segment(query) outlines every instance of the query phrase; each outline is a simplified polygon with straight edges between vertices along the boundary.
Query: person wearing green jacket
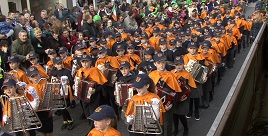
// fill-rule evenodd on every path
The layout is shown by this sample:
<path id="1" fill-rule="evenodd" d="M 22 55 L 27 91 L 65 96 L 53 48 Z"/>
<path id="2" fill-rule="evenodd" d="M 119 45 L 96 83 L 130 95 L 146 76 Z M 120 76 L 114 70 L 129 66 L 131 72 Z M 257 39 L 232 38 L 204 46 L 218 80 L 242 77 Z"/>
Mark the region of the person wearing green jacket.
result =
<path id="1" fill-rule="evenodd" d="M 25 66 L 23 67 L 27 68 L 31 65 L 26 63 L 29 63 L 25 60 L 28 60 L 29 56 L 29 53 L 33 53 L 35 52 L 34 48 L 31 43 L 27 36 L 27 32 L 25 30 L 21 30 L 19 33 L 19 38 L 14 41 L 13 42 L 11 46 L 11 55 L 16 56 L 18 56 L 21 61 L 22 66 Z"/>

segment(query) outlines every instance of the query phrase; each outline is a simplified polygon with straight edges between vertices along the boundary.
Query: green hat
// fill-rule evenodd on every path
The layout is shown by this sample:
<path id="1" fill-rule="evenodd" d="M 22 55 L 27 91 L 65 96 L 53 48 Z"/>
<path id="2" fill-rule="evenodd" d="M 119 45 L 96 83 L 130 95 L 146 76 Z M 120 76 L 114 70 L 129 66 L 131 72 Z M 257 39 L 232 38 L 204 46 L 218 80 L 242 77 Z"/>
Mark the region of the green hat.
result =
<path id="1" fill-rule="evenodd" d="M 102 16 L 96 15 L 93 17 L 94 24 L 96 21 L 102 20 L 101 17 Z"/>

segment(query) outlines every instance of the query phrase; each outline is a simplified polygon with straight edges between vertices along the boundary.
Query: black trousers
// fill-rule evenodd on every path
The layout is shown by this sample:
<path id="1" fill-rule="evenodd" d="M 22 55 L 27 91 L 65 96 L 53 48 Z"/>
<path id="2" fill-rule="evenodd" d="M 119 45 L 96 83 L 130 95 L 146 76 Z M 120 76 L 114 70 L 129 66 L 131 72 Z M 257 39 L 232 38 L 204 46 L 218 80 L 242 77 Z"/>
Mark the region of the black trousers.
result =
<path id="1" fill-rule="evenodd" d="M 163 113 L 164 122 L 163 129 L 163 136 L 171 136 L 172 134 L 172 129 L 173 125 L 172 127 L 173 121 L 173 114 L 172 109 L 169 110 Z"/>
<path id="2" fill-rule="evenodd" d="M 174 136 L 178 135 L 179 124 L 179 120 L 180 120 L 184 128 L 184 131 L 188 131 L 189 130 L 187 120 L 185 116 L 186 115 L 183 115 L 173 114 L 173 121 L 174 129 L 173 134 Z"/>
<path id="3" fill-rule="evenodd" d="M 197 114 L 199 114 L 199 107 L 200 99 L 198 98 L 190 98 L 189 110 L 191 114 L 192 112 L 193 114 L 193 104 L 195 108 L 195 109 L 194 113 Z"/>

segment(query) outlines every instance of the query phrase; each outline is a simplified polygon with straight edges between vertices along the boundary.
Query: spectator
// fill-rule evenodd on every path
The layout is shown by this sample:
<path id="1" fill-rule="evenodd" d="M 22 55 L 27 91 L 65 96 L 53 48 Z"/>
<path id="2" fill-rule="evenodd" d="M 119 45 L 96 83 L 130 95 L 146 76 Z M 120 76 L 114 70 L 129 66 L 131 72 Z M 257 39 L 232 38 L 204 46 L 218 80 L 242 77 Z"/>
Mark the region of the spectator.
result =
<path id="1" fill-rule="evenodd" d="M 11 51 L 11 55 L 14 56 L 18 56 L 21 62 L 22 66 L 25 66 L 23 67 L 28 68 L 29 66 L 30 65 L 26 63 L 29 57 L 29 53 L 31 53 L 35 52 L 35 50 L 32 45 L 30 41 L 27 37 L 27 32 L 25 30 L 21 30 L 19 33 L 19 38 L 14 41 L 13 40 Z"/>
<path id="2" fill-rule="evenodd" d="M 76 42 L 77 44 L 78 38 L 75 36 L 71 35 L 69 31 L 67 30 L 69 29 L 64 29 L 62 33 L 61 39 L 65 42 L 66 48 L 70 51 L 73 46 L 75 46 Z"/>
<path id="3" fill-rule="evenodd" d="M 51 36 L 50 34 L 48 37 L 48 39 L 50 47 L 47 48 L 52 49 L 53 49 L 58 52 L 59 48 L 62 47 L 66 47 L 66 45 L 64 41 L 62 40 L 61 39 L 59 35 L 59 29 L 55 28 L 52 30 Z"/>
<path id="4" fill-rule="evenodd" d="M 84 36 L 89 38 L 94 37 L 95 39 L 100 37 L 99 33 L 95 27 L 93 21 L 92 16 L 88 13 L 87 13 L 83 15 L 83 21 L 84 19 L 83 23 L 82 30 Z"/>
<path id="5" fill-rule="evenodd" d="M 250 34 L 250 36 L 251 41 L 252 43 L 257 36 L 259 31 L 262 26 L 263 22 L 262 21 L 261 13 L 260 12 L 256 12 L 258 13 L 255 13 L 253 20 L 252 26 Z"/>
<path id="6" fill-rule="evenodd" d="M 125 24 L 127 29 L 134 29 L 134 30 L 138 28 L 138 25 L 135 19 L 135 15 L 131 10 L 130 12 L 129 10 L 128 15 L 124 20 L 124 24 Z"/>
<path id="7" fill-rule="evenodd" d="M 0 61 L 1 63 L 0 64 L 1 68 L 5 70 L 9 70 L 9 66 L 7 62 L 8 60 L 8 56 L 10 56 L 10 50 L 8 48 L 9 45 L 7 41 L 6 40 L 2 40 L 0 43 L 0 56 L 1 54 Z M 1 86 L 1 82 L 0 83 Z M 0 80 L 1 81 L 1 78 Z"/>
<path id="8" fill-rule="evenodd" d="M 81 14 L 79 14 L 77 20 L 78 22 L 78 27 L 77 25 L 78 31 L 81 31 L 82 29 L 83 20 L 82 22 L 83 18 L 83 14 L 87 13 L 88 11 L 89 13 L 89 6 L 84 6 L 83 11 L 79 13 Z"/>
<path id="9" fill-rule="evenodd" d="M 48 60 L 47 56 L 46 51 L 48 48 L 49 46 L 50 48 L 49 42 L 46 36 L 41 34 L 43 33 L 42 32 L 40 28 L 36 27 L 35 29 L 34 27 L 34 36 L 31 40 L 32 45 L 34 48 L 36 53 L 39 54 L 39 63 L 41 64 L 45 64 Z"/>
<path id="10" fill-rule="evenodd" d="M 69 13 L 67 12 L 70 12 L 66 9 L 64 7 L 62 3 L 60 3 L 57 8 L 54 12 L 54 14 L 56 17 L 58 19 L 62 21 L 67 17 Z"/>
<path id="11" fill-rule="evenodd" d="M 121 11 L 125 12 L 126 11 L 129 6 L 130 8 L 130 4 L 125 1 L 127 0 L 122 0 L 122 4 L 120 6 Z"/>
<path id="12" fill-rule="evenodd" d="M 40 25 L 39 24 L 36 20 L 33 20 L 31 24 L 30 35 L 31 39 L 35 37 L 34 32 L 34 28 L 36 28 Z"/>
<path id="13" fill-rule="evenodd" d="M 12 40 L 11 37 L 14 32 L 13 29 L 13 27 L 10 23 L 6 22 L 6 17 L 4 15 L 0 15 L 0 41 L 4 39 L 7 39 L 9 43 L 10 46 Z"/>
<path id="14" fill-rule="evenodd" d="M 39 21 L 38 20 L 39 25 L 40 29 L 46 21 L 48 17 L 47 16 L 47 11 L 46 10 L 42 10 L 40 15 L 41 17 Z"/>
<path id="15" fill-rule="evenodd" d="M 263 3 L 262 0 L 258 0 L 256 3 L 255 8 L 255 10 L 260 10 L 261 9 L 263 4 L 261 3 Z"/>
<path id="16" fill-rule="evenodd" d="M 26 31 L 28 35 L 28 33 L 27 30 L 25 26 L 25 22 L 26 23 L 24 15 L 19 15 L 19 20 L 18 20 L 16 25 L 14 29 L 13 40 L 15 40 L 19 38 L 19 34 L 21 31 L 22 30 Z"/>

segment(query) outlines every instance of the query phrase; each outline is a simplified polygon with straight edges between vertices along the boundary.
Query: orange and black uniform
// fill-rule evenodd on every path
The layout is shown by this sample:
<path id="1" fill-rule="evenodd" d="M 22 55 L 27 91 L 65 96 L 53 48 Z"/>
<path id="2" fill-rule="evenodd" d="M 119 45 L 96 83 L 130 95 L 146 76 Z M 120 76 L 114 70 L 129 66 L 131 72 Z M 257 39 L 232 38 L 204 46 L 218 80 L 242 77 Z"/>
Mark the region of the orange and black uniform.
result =
<path id="1" fill-rule="evenodd" d="M 35 65 L 32 66 L 35 66 L 38 70 L 39 72 L 41 77 L 44 78 L 49 79 L 49 75 L 45 72 L 44 68 L 39 64 Z"/>
<path id="2" fill-rule="evenodd" d="M 99 69 L 95 67 L 91 67 L 91 68 L 84 69 L 86 68 L 81 68 L 77 71 L 76 76 L 77 77 L 78 77 L 82 80 L 88 80 L 96 82 L 96 84 L 97 84 L 95 89 L 95 93 L 91 95 L 90 100 L 90 102 L 86 102 L 83 100 L 82 99 L 82 104 L 85 116 L 87 117 L 93 113 L 98 106 L 102 105 L 101 97 L 101 93 L 107 90 L 102 90 L 103 86 L 101 86 L 107 82 L 107 81 L 106 77 L 103 74 Z M 92 128 L 93 130 L 94 125 L 92 120 L 89 120 L 90 131 Z"/>
<path id="3" fill-rule="evenodd" d="M 72 68 L 72 65 L 73 57 L 69 56 L 65 56 L 67 57 L 63 58 L 64 69 L 65 68 L 69 70 L 73 69 Z"/>
<path id="4" fill-rule="evenodd" d="M 102 132 L 98 130 L 95 128 L 90 131 L 87 136 L 122 136 L 120 132 L 115 129 L 111 127 L 112 128 L 109 128 L 106 132 Z"/>
<path id="5" fill-rule="evenodd" d="M 43 133 L 52 133 L 53 131 L 53 118 L 51 113 L 52 112 L 48 110 L 46 111 L 38 111 L 37 114 L 40 119 L 40 120 L 42 123 L 42 127 L 39 129 L 36 130 Z M 46 88 L 47 80 L 43 78 L 41 79 L 40 79 L 38 84 L 35 84 L 31 83 L 28 85 L 34 87 L 36 91 L 38 96 L 39 96 L 40 102 L 42 102 L 44 98 L 45 94 L 45 90 L 44 89 Z"/>
<path id="6" fill-rule="evenodd" d="M 12 70 L 8 72 L 12 74 L 17 78 L 18 81 L 25 82 L 27 84 L 31 83 L 30 82 L 26 74 L 23 70 L 20 69 L 16 70 Z"/>
<path id="7" fill-rule="evenodd" d="M 168 93 L 172 91 L 175 92 L 182 92 L 182 91 L 177 81 L 177 80 L 173 74 L 169 71 L 159 72 L 161 71 L 153 70 L 149 75 L 149 76 L 153 81 L 156 86 L 162 86 L 163 91 L 168 92 Z M 166 136 L 172 134 L 172 109 L 174 108 L 171 108 L 171 109 L 165 112 L 164 115 L 163 120 L 164 118 L 164 126 L 163 130 L 164 130 L 163 134 Z M 167 98 L 166 94 L 162 93 L 162 96 L 158 96 L 161 97 L 166 96 L 166 98 Z M 172 101 L 173 104 L 174 102 L 174 100 L 170 100 Z M 167 99 L 166 100 L 167 102 Z"/>

